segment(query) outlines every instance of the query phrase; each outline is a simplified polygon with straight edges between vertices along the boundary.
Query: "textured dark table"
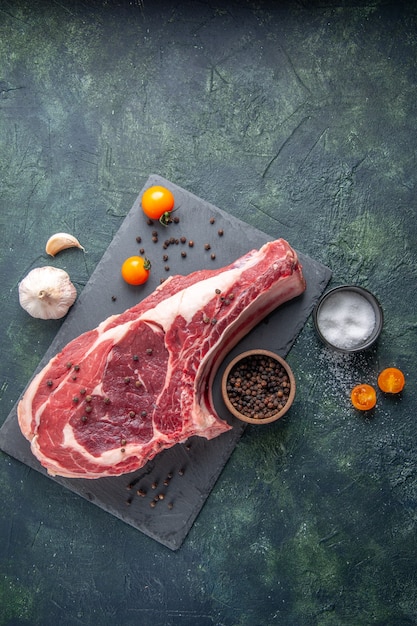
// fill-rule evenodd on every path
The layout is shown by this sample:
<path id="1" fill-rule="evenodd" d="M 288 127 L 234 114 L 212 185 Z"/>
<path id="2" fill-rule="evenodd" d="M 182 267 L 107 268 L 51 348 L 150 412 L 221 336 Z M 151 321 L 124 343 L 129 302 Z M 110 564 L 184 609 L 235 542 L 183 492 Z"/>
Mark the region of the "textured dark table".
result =
<path id="1" fill-rule="evenodd" d="M 61 324 L 30 320 L 17 302 L 17 284 L 31 266 L 49 261 L 42 252 L 48 234 L 63 230 L 77 235 L 88 248 L 88 255 L 65 254 L 53 263 L 66 268 L 81 292 L 150 173 L 156 172 L 273 237 L 284 236 L 296 248 L 333 269 L 332 285 L 348 282 L 367 286 L 380 300 L 385 313 L 385 328 L 376 349 L 354 358 L 334 355 L 319 344 L 309 319 L 288 357 L 298 379 L 298 395 L 290 413 L 272 429 L 247 428 L 182 547 L 175 553 L 1 452 L 0 457 L 0 625 L 101 624 L 184 626 L 360 626 L 417 625 L 416 547 L 417 542 L 416 361 L 417 252 L 416 197 L 417 10 L 413 2 L 251 2 L 73 1 L 50 2 L 0 1 L 1 330 L 1 419 L 3 423 Z M 360 415 L 350 406 L 349 391 L 356 382 L 374 382 L 379 371 L 390 364 L 400 367 L 408 378 L 405 393 L 392 399 L 381 397 L 371 419 Z"/>

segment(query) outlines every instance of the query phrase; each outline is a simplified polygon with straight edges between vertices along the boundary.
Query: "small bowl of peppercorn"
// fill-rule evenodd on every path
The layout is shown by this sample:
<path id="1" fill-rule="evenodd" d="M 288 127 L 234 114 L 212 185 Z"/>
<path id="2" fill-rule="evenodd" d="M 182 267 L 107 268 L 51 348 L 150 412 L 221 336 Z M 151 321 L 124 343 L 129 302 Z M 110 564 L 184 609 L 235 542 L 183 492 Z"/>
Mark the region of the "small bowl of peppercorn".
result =
<path id="1" fill-rule="evenodd" d="M 288 410 L 292 404 L 295 396 L 296 386 L 294 375 L 287 362 L 278 355 L 268 350 L 259 349 L 244 352 L 234 358 L 225 369 L 222 379 L 222 396 L 227 408 L 234 416 L 243 421 L 252 424 L 268 424 L 281 418 Z"/>

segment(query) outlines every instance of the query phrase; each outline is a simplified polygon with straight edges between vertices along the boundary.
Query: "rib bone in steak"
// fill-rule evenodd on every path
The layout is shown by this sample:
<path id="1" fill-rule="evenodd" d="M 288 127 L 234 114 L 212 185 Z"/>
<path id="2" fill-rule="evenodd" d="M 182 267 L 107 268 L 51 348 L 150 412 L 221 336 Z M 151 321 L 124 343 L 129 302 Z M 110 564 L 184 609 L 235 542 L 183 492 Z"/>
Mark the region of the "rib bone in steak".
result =
<path id="1" fill-rule="evenodd" d="M 30 440 L 33 453 L 50 474 L 69 477 L 96 478 L 127 473 L 138 469 L 162 450 L 196 435 L 211 439 L 229 430 L 230 426 L 217 415 L 213 405 L 211 388 L 215 373 L 227 352 L 266 315 L 278 306 L 303 292 L 305 283 L 296 253 L 283 239 L 265 244 L 260 250 L 254 250 L 222 269 L 197 271 L 187 276 L 175 276 L 167 280 L 140 303 L 120 314 L 106 319 L 96 328 L 74 339 L 34 377 L 18 406 L 19 425 L 25 437 Z"/>

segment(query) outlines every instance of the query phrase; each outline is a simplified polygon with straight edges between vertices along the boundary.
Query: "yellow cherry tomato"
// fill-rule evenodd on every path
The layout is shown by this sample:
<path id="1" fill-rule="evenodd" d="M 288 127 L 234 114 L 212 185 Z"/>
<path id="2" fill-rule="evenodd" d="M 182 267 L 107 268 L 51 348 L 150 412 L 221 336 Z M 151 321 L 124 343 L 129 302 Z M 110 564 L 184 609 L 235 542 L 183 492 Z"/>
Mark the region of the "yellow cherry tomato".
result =
<path id="1" fill-rule="evenodd" d="M 124 280 L 131 285 L 140 285 L 146 282 L 149 277 L 151 265 L 149 260 L 140 256 L 131 256 L 124 261 L 121 268 L 121 273 Z"/>
<path id="2" fill-rule="evenodd" d="M 156 185 L 147 189 L 142 196 L 142 210 L 147 217 L 153 220 L 157 220 L 166 225 L 170 212 L 173 210 L 175 201 L 173 193 L 168 189 L 162 186 Z"/>
<path id="3" fill-rule="evenodd" d="M 376 403 L 376 392 L 374 388 L 370 385 L 366 384 L 359 384 L 352 389 L 351 394 L 351 400 L 353 405 L 356 409 L 364 411 L 369 410 L 375 407 Z"/>
<path id="4" fill-rule="evenodd" d="M 400 370 L 396 368 L 391 367 L 385 369 L 379 374 L 378 379 L 378 385 L 381 390 L 386 393 L 391 393 L 395 394 L 400 392 L 404 389 L 405 383 L 405 379 L 404 375 Z"/>

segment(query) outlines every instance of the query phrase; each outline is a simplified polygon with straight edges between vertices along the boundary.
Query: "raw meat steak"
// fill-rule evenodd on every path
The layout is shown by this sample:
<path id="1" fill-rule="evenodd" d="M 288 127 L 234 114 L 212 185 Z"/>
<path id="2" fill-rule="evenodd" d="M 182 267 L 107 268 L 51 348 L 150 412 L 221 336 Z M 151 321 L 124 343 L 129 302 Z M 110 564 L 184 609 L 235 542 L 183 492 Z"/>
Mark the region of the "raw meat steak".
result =
<path id="1" fill-rule="evenodd" d="M 50 474 L 69 477 L 96 478 L 127 473 L 138 469 L 162 450 L 196 435 L 210 439 L 230 430 L 230 426 L 218 417 L 213 406 L 211 388 L 215 373 L 227 352 L 266 315 L 282 303 L 302 293 L 306 287 L 296 252 L 282 239 L 265 244 L 259 251 L 255 249 L 223 269 L 197 271 L 187 276 L 175 276 L 168 279 L 143 301 L 121 314 L 108 318 L 97 327 L 73 340 L 34 377 L 18 406 L 19 425 L 25 437 L 30 440 L 33 453 Z"/>

